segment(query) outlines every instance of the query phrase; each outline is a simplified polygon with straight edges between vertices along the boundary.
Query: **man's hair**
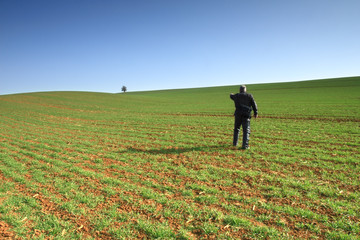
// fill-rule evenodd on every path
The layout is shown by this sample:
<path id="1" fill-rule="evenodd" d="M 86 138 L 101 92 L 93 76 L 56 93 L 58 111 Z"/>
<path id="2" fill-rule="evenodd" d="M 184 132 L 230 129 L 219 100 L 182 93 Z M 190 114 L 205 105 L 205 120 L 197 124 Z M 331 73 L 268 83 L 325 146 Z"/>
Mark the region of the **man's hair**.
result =
<path id="1" fill-rule="evenodd" d="M 246 92 L 246 86 L 245 85 L 241 85 L 240 88 L 240 92 Z"/>

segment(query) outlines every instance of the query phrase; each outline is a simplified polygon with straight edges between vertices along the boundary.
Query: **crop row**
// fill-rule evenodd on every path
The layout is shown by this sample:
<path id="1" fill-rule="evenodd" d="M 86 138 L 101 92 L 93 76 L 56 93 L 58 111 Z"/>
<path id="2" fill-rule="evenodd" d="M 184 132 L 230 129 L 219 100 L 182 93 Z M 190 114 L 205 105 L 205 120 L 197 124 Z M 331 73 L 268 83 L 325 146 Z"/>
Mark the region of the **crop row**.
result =
<path id="1" fill-rule="evenodd" d="M 108 234 L 119 237 L 127 235 L 138 236 L 145 234 L 153 237 L 164 236 L 173 237 L 177 234 L 187 238 L 194 234 L 210 235 L 219 234 L 234 236 L 238 234 L 246 234 L 250 236 L 271 235 L 276 236 L 285 233 L 296 236 L 295 228 L 304 233 L 308 230 L 314 234 L 324 234 L 335 227 L 348 232 L 356 231 L 356 227 L 340 227 L 342 222 L 349 224 L 349 221 L 342 218 L 332 221 L 332 216 L 349 216 L 356 220 L 356 206 L 352 206 L 358 196 L 352 184 L 346 184 L 346 176 L 341 168 L 329 168 L 332 172 L 316 174 L 313 161 L 318 163 L 319 172 L 330 166 L 320 158 L 328 158 L 329 151 L 317 157 L 307 157 L 300 166 L 293 158 L 294 149 L 304 150 L 304 148 L 282 144 L 262 149 L 263 153 L 251 152 L 247 153 L 235 152 L 224 146 L 194 145 L 202 138 L 197 136 L 182 138 L 175 143 L 178 147 L 166 144 L 169 137 L 159 131 L 165 132 L 170 130 L 160 124 L 142 130 L 134 127 L 134 131 L 120 131 L 119 135 L 115 126 L 100 132 L 90 125 L 83 126 L 75 135 L 72 125 L 61 124 L 49 126 L 40 126 L 36 119 L 29 122 L 7 122 L 3 129 L 8 129 L 2 137 L 2 154 L 1 171 L 5 178 L 11 179 L 8 183 L 8 190 L 13 183 L 23 184 L 27 194 L 23 195 L 20 201 L 15 201 L 22 192 L 6 200 L 10 205 L 1 211 L 14 218 L 6 219 L 20 229 L 25 221 L 29 223 L 26 228 L 34 234 L 66 235 L 78 237 L 88 234 Z M 42 210 L 43 199 L 47 199 L 56 210 L 50 211 L 53 217 L 47 226 L 32 226 L 29 222 L 39 222 L 29 217 L 31 215 L 38 216 Z M 345 190 L 337 189 L 336 182 L 332 182 L 333 186 L 327 186 L 330 175 L 336 173 L 344 183 Z M 268 145 L 272 142 L 282 140 L 267 140 L 255 135 L 258 141 L 254 146 Z M 163 140 L 156 143 L 152 137 L 147 135 L 147 131 L 163 136 Z M 222 133 L 215 129 L 212 138 L 216 144 L 224 140 L 215 138 Z M 174 125 L 173 133 L 180 132 L 185 127 Z M 120 148 L 112 147 L 116 142 L 122 143 Z M 273 151 L 279 151 L 278 157 L 274 157 Z M 23 209 L 29 202 L 31 209 Z M 67 218 L 81 219 L 68 222 Z M 199 126 L 191 125 L 193 132 Z M 355 151 L 349 147 L 349 153 Z M 319 208 L 319 199 L 323 207 Z M 14 213 L 9 209 L 18 209 Z M 59 227 L 48 226 L 51 223 Z M 41 229 L 42 234 L 34 230 Z M 338 161 L 332 160 L 331 165 Z M 340 153 L 347 154 L 347 150 Z"/>

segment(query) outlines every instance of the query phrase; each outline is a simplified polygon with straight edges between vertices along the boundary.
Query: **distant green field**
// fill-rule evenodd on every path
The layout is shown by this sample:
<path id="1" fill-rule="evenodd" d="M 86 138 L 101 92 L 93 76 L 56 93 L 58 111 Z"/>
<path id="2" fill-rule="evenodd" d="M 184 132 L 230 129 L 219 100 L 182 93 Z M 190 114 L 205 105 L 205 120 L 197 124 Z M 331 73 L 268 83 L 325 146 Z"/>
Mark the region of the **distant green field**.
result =
<path id="1" fill-rule="evenodd" d="M 360 239 L 360 77 L 285 83 L 247 85 L 248 91 L 253 94 L 259 108 L 259 118 L 251 120 L 250 150 L 245 151 L 232 147 L 233 119 L 234 105 L 228 94 L 238 92 L 238 86 L 122 93 L 116 94 L 81 92 L 47 92 L 7 95 L 0 96 L 0 239 L 268 239 Z"/>

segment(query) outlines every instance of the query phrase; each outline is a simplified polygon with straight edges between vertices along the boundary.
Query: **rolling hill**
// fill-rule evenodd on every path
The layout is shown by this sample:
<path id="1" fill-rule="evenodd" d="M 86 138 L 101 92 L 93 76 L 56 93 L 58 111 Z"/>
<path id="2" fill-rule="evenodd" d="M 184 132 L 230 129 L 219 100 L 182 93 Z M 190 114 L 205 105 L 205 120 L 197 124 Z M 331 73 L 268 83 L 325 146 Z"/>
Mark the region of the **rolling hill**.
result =
<path id="1" fill-rule="evenodd" d="M 239 90 L 237 86 L 121 93 L 117 94 L 85 92 L 41 92 L 0 96 L 0 238 L 45 239 L 221 239 L 359 239 L 360 231 L 360 168 L 359 164 L 360 128 L 360 77 L 297 82 L 247 85 L 248 91 L 253 94 L 258 105 L 260 118 L 252 120 L 251 149 L 246 151 L 232 147 L 233 114 L 234 106 L 228 95 Z"/>

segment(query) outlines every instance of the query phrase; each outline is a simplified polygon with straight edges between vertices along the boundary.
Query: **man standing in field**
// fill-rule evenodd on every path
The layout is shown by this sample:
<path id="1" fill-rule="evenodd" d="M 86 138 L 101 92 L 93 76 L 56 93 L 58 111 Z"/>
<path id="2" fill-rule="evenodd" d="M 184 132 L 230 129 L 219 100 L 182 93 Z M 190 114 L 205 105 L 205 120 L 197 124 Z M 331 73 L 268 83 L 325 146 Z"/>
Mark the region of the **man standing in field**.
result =
<path id="1" fill-rule="evenodd" d="M 234 101 L 236 109 L 234 114 L 235 118 L 234 130 L 233 141 L 233 146 L 237 146 L 240 129 L 241 125 L 243 129 L 243 134 L 242 149 L 248 149 L 249 147 L 250 127 L 251 111 L 254 110 L 254 117 L 257 118 L 257 111 L 258 111 L 256 103 L 252 95 L 246 92 L 246 85 L 241 85 L 240 88 L 240 93 L 235 94 L 231 93 L 230 98 Z"/>

